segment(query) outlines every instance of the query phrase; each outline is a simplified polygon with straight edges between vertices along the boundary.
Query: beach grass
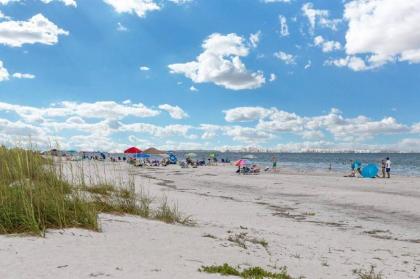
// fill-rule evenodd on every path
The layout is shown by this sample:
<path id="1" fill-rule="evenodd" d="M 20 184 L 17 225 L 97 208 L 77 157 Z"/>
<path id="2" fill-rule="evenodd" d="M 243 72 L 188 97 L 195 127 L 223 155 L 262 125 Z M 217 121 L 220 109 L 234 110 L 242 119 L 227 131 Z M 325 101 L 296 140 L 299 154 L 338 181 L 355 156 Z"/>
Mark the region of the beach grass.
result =
<path id="1" fill-rule="evenodd" d="M 40 235 L 44 233 L 47 228 L 55 228 L 59 229 L 69 227 L 75 227 L 98 230 L 97 211 L 94 206 L 85 201 L 79 192 L 73 190 L 70 184 L 62 178 L 50 159 L 42 157 L 40 154 L 33 151 L 16 148 L 12 149 L 8 149 L 4 147 L 0 147 L 0 234 L 25 233 Z"/>
<path id="2" fill-rule="evenodd" d="M 377 273 L 374 266 L 371 266 L 369 270 L 361 270 L 363 269 L 354 270 L 353 272 L 357 277 L 357 279 L 383 279 L 383 277 L 381 273 Z"/>
<path id="3" fill-rule="evenodd" d="M 226 263 L 222 265 L 204 266 L 199 269 L 198 271 L 213 274 L 219 274 L 225 276 L 235 276 L 248 279 L 262 279 L 266 278 L 275 279 L 294 279 L 289 275 L 287 274 L 287 270 L 283 269 L 277 273 L 268 271 L 260 267 L 253 267 L 247 268 L 242 271 L 238 268 L 233 267 Z"/>
<path id="4" fill-rule="evenodd" d="M 193 220 L 188 216 L 183 216 L 176 205 L 171 206 L 166 198 L 162 198 L 154 210 L 151 205 L 154 199 L 142 190 L 136 194 L 134 178 L 122 183 L 109 182 L 104 175 L 98 171 L 90 179 L 86 179 L 83 165 L 78 172 L 70 169 L 70 177 L 65 175 L 62 162 L 43 156 L 38 152 L 16 148 L 10 149 L 0 146 L 0 234 L 9 234 L 24 233 L 36 235 L 44 235 L 47 229 L 62 229 L 72 227 L 88 229 L 98 231 L 100 226 L 98 220 L 98 213 L 120 214 L 118 215 L 128 214 L 172 224 L 193 225 Z"/>

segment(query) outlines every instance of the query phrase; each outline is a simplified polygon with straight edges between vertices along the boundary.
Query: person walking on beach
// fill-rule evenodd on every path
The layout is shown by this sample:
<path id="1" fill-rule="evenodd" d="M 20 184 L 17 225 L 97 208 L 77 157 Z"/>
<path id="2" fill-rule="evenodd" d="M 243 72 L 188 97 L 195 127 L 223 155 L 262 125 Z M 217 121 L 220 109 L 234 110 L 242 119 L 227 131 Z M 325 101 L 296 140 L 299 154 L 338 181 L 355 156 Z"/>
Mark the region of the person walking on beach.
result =
<path id="1" fill-rule="evenodd" d="M 391 166 L 391 161 L 389 157 L 386 158 L 386 162 L 385 164 L 386 168 L 387 178 L 390 178 Z"/>

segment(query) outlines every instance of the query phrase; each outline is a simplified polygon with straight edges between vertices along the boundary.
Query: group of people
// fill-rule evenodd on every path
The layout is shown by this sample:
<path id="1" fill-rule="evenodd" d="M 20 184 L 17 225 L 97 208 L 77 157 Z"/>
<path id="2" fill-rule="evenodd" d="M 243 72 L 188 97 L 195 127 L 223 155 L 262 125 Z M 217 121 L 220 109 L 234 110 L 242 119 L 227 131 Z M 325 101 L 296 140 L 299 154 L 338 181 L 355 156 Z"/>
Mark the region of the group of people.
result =
<path id="1" fill-rule="evenodd" d="M 382 178 L 386 178 L 384 177 L 390 178 L 391 168 L 391 161 L 389 157 L 387 157 L 387 158 L 381 161 L 381 166 Z"/>
<path id="2" fill-rule="evenodd" d="M 386 159 L 381 160 L 381 172 L 382 176 L 376 175 L 376 177 L 381 178 L 390 178 L 391 174 L 391 161 L 389 157 L 385 158 Z M 356 175 L 358 175 L 362 176 L 362 164 L 358 161 L 351 161 L 351 171 L 350 175 L 346 175 L 345 177 L 356 177 Z"/>

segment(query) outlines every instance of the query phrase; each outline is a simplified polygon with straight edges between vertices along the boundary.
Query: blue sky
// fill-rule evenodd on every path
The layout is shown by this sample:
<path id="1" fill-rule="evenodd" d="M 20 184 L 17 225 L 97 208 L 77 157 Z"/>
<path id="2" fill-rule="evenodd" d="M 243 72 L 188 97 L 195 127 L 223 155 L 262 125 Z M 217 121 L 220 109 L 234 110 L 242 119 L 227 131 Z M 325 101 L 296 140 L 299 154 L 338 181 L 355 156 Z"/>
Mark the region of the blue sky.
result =
<path id="1" fill-rule="evenodd" d="M 7 145 L 23 144 L 29 141 L 44 149 L 53 142 L 68 149 L 117 151 L 133 144 L 142 147 L 155 146 L 165 149 L 239 149 L 249 147 L 287 151 L 326 150 L 368 150 L 420 151 L 419 79 L 420 75 L 420 33 L 416 25 L 420 20 L 420 0 L 399 3 L 389 0 L 315 1 L 285 0 L 88 0 L 0 0 L 0 143 Z"/>

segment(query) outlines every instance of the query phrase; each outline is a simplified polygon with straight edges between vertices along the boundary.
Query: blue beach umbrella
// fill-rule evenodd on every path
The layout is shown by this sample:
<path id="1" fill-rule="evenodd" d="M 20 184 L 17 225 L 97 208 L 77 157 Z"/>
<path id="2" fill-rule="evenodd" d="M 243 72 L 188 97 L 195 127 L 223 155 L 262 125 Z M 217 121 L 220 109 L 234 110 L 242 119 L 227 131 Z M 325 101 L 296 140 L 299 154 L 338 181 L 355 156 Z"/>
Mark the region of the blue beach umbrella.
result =
<path id="1" fill-rule="evenodd" d="M 362 171 L 362 176 L 365 178 L 374 178 L 376 177 L 379 170 L 377 166 L 374 164 L 369 164 L 363 168 Z"/>

